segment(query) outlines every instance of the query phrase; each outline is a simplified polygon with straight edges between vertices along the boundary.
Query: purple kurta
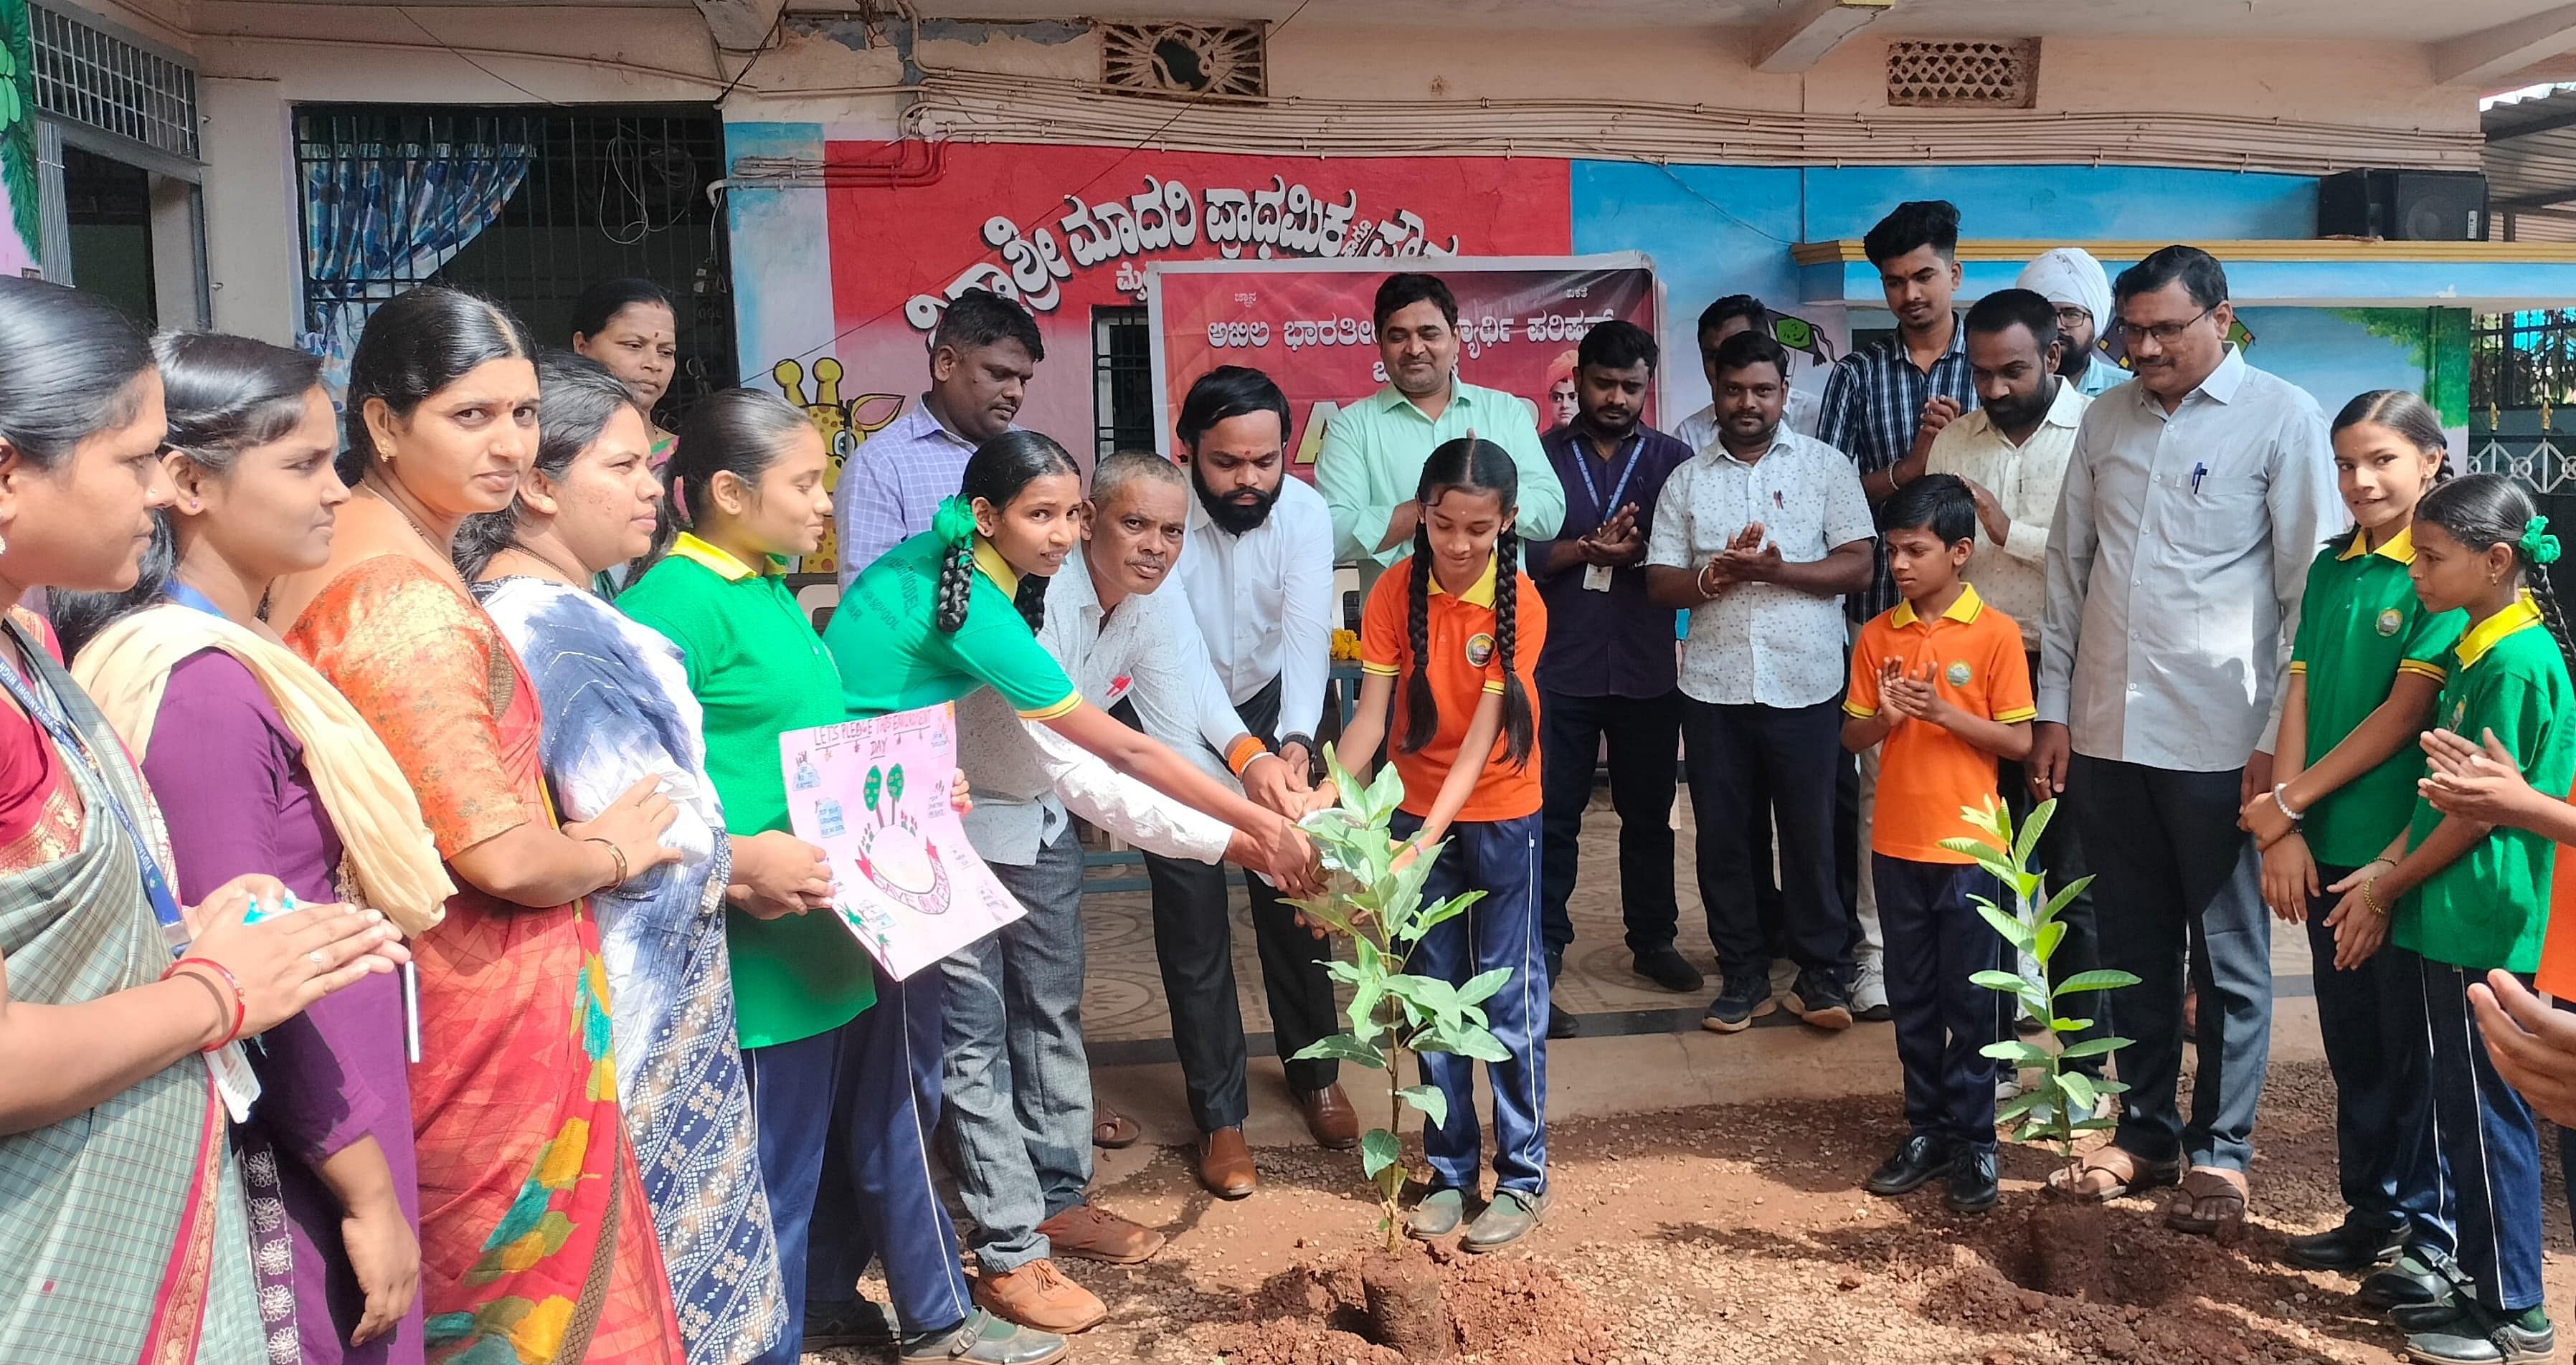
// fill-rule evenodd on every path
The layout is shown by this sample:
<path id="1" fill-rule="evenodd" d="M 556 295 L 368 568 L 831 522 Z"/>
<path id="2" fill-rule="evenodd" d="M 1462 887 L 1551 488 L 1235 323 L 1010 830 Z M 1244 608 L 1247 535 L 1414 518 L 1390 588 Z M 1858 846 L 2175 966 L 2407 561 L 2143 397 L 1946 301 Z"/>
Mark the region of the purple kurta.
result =
<path id="1" fill-rule="evenodd" d="M 280 1230 L 274 1206 L 263 1210 L 257 1170 L 252 1173 L 252 1228 L 262 1288 L 292 1281 L 296 1333 L 305 1365 L 415 1365 L 423 1359 L 422 1309 L 418 1298 L 394 1332 L 356 1348 L 346 1345 L 362 1314 L 363 1298 L 341 1247 L 341 1207 L 312 1167 L 362 1137 L 372 1136 L 385 1155 L 404 1214 L 418 1232 L 416 1172 L 398 976 L 371 975 L 264 1034 L 251 1054 L 264 1090 L 241 1134 L 247 1167 L 271 1149 L 285 1222 Z M 182 900 L 193 905 L 237 875 L 275 875 L 305 903 L 331 902 L 343 847 L 303 763 L 301 746 L 250 671 L 230 656 L 208 649 L 181 662 L 170 675 L 143 769 L 165 816 Z M 291 1269 L 276 1265 L 275 1245 L 291 1246 Z"/>

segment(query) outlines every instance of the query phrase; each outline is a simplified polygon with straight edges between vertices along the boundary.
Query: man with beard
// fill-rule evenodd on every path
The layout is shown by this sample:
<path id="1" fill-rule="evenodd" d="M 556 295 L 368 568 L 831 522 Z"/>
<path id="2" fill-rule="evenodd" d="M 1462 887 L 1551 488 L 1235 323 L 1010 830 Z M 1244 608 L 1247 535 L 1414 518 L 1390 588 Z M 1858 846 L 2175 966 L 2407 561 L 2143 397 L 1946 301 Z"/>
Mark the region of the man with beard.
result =
<path id="1" fill-rule="evenodd" d="M 2103 965 L 2142 978 L 2116 996 L 2120 1034 L 2136 1040 L 2113 1055 L 2126 1090 L 2113 1142 L 2051 1182 L 2088 1201 L 2180 1182 L 2166 1223 L 2186 1233 L 2231 1235 L 2245 1216 L 2252 1130 L 2268 1061 L 2272 1006 L 2271 931 L 2259 891 L 2259 857 L 2238 819 L 2245 803 L 2272 790 L 2273 709 L 2316 546 L 2344 523 L 2327 422 L 2311 395 L 2247 363 L 2226 337 L 2234 319 L 2222 265 L 2199 248 L 2177 245 L 2154 251 L 2114 282 L 2120 337 L 2138 378 L 2097 400 L 2082 418 L 2048 541 L 2038 714 L 2029 764 L 2036 795 L 2068 797 L 2096 883 Z M 2187 1122 L 2179 1107 L 2186 945 L 2201 1000 L 2196 1033 L 2199 1060 Z"/>
<path id="2" fill-rule="evenodd" d="M 1674 840 L 1670 824 L 1680 723 L 1672 610 L 1646 594 L 1645 539 L 1667 476 L 1694 453 L 1683 442 L 1643 424 L 1642 411 L 1660 353 L 1652 336 L 1634 323 L 1614 319 L 1594 327 L 1579 343 L 1575 420 L 1543 437 L 1542 445 L 1569 499 L 1559 538 L 1533 546 L 1528 565 L 1549 610 L 1550 630 L 1536 666 L 1543 786 L 1541 932 L 1552 987 L 1574 935 L 1566 904 L 1576 882 L 1581 827 L 1605 733 L 1613 807 L 1620 819 L 1619 883 L 1626 938 L 1636 971 L 1668 992 L 1697 992 L 1704 979 L 1675 949 Z M 1552 1007 L 1550 1037 L 1574 1036 L 1575 1016 Z"/>
<path id="3" fill-rule="evenodd" d="M 2045 558 L 2052 520 L 2080 422 L 2091 401 L 2056 365 L 2066 338 L 2056 330 L 2063 310 L 2032 290 L 2016 288 L 1989 294 L 1966 316 L 1967 352 L 1980 406 L 1945 426 L 1930 450 L 1927 472 L 1960 476 L 1975 499 L 1982 535 L 1962 575 L 1983 599 L 2018 623 L 2032 677 L 2038 676 L 2041 620 L 2046 602 Z M 2057 980 L 2101 965 L 2090 888 L 2065 905 L 2058 920 L 2068 928 L 2049 965 Z M 2037 856 L 2051 895 L 2086 875 L 2074 819 L 2061 809 L 2043 833 Z M 2018 826 L 2035 805 L 2024 764 L 2006 762 L 2001 793 Z M 2078 1040 L 2108 1036 L 2112 996 L 2091 996 L 2081 1012 L 2095 1021 Z M 2066 1064 L 2099 1079 L 2102 1061 L 2088 1056 Z M 2010 1071 L 1998 1089 L 2018 1084 Z"/>
<path id="4" fill-rule="evenodd" d="M 940 501 L 957 493 L 967 460 L 981 443 L 1012 428 L 1027 384 L 1046 353 L 1034 319 L 1020 304 L 983 289 L 968 289 L 949 304 L 932 336 L 929 359 L 930 387 L 895 422 L 866 441 L 847 461 L 835 489 L 838 578 L 844 591 L 870 563 L 899 542 L 929 529 Z"/>
<path id="5" fill-rule="evenodd" d="M 1177 571 L 1215 674 L 1247 731 L 1286 760 L 1288 778 L 1301 792 L 1311 786 L 1329 661 L 1334 568 L 1331 519 L 1321 494 L 1286 472 L 1287 401 L 1278 386 L 1260 370 L 1225 365 L 1199 378 L 1183 400 L 1176 431 L 1194 496 Z M 1257 1177 L 1241 1130 L 1248 1112 L 1247 1048 L 1237 993 L 1224 869 L 1205 863 L 1148 855 L 1157 951 L 1191 1112 L 1201 1132 L 1199 1176 L 1210 1192 L 1229 1199 L 1250 1194 Z M 1244 880 L 1278 1054 L 1313 1139 L 1326 1148 L 1346 1149 L 1358 1142 L 1358 1121 L 1329 1060 L 1295 1061 L 1292 1054 L 1339 1030 L 1325 942 L 1305 930 L 1271 884 L 1247 872 Z M 1206 745 L 1174 739 L 1174 746 L 1212 766 L 1219 756 Z"/>
<path id="6" fill-rule="evenodd" d="M 2110 320 L 2111 288 L 2107 274 L 2096 258 L 2082 248 L 2064 247 L 2050 250 L 2033 259 L 2018 275 L 2016 287 L 2039 294 L 2054 306 L 2062 345 L 2056 371 L 2086 397 L 2094 397 L 2133 377 L 2113 362 L 2101 344 L 2103 326 Z"/>
<path id="7" fill-rule="evenodd" d="M 1782 428 L 1787 353 L 1768 335 L 1745 331 L 1722 344 L 1715 359 L 1719 439 L 1672 471 L 1658 497 L 1647 549 L 1647 587 L 1653 601 L 1691 616 L 1680 669 L 1686 765 L 1697 835 L 1698 880 L 1723 981 L 1702 1026 L 1735 1033 L 1772 1007 L 1766 943 L 1753 902 L 1748 831 L 1756 804 L 1769 807 L 1778 831 L 1788 950 L 1801 971 L 1785 1002 L 1806 1024 L 1825 1030 L 1848 1029 L 1853 1017 L 1844 982 L 1850 920 L 1835 887 L 1834 755 L 1839 752 L 1846 647 L 1839 600 L 1869 583 L 1874 530 L 1858 474 L 1840 451 Z"/>
<path id="8" fill-rule="evenodd" d="M 1880 275 L 1885 303 L 1897 322 L 1895 333 L 1840 360 L 1827 382 L 1816 436 L 1850 457 L 1874 508 L 1924 471 L 1931 444 L 1941 429 L 1975 402 L 1961 327 L 1951 308 L 1963 274 L 1956 258 L 1958 209 L 1944 200 L 1902 202 L 1864 235 L 1864 251 Z M 1853 911 L 1852 1002 L 1856 1016 L 1874 1020 L 1888 1018 L 1870 853 L 1870 820 L 1881 749 L 1874 745 L 1858 754 L 1854 856 L 1858 862 Z M 1853 640 L 1862 624 L 1892 609 L 1900 600 L 1881 544 L 1871 582 L 1844 602 Z"/>
<path id="9" fill-rule="evenodd" d="M 1466 383 L 1456 372 L 1461 347 L 1456 299 L 1442 280 L 1426 273 L 1388 275 L 1375 296 L 1372 319 L 1388 385 L 1341 411 L 1329 424 L 1315 468 L 1315 484 L 1331 512 L 1336 559 L 1358 563 L 1363 597 L 1381 571 L 1412 552 L 1422 511 L 1414 496 L 1422 467 L 1432 450 L 1451 439 L 1474 435 L 1503 447 L 1519 470 L 1516 530 L 1528 545 L 1556 536 L 1565 512 L 1565 495 L 1541 448 L 1529 408 L 1511 394 Z"/>
<path id="10" fill-rule="evenodd" d="M 1085 953 L 1081 912 L 1083 855 L 1070 818 L 1076 813 L 1125 839 L 1214 872 L 1217 858 L 1250 855 L 1252 842 L 1131 780 L 1018 716 L 988 687 L 958 702 L 959 761 L 977 797 L 964 822 L 975 848 L 1028 915 L 939 964 L 946 992 L 943 1136 L 980 1268 L 975 1301 L 995 1315 L 1050 1333 L 1079 1333 L 1106 1316 L 1100 1300 L 1056 1269 L 1056 1254 L 1124 1264 L 1146 1260 L 1163 1245 L 1163 1235 L 1092 1204 L 1085 1193 L 1092 1174 L 1092 1090 L 1080 1019 Z M 1245 731 L 1208 665 L 1193 615 L 1176 590 L 1164 590 L 1183 541 L 1189 506 L 1180 471 L 1157 455 L 1127 452 L 1104 457 L 1093 474 L 1081 546 L 1052 578 L 1038 639 L 1085 697 L 1181 750 L 1215 747 L 1252 799 L 1293 818 L 1309 800 L 1282 762 Z M 1222 917 L 1222 895 L 1193 909 Z"/>

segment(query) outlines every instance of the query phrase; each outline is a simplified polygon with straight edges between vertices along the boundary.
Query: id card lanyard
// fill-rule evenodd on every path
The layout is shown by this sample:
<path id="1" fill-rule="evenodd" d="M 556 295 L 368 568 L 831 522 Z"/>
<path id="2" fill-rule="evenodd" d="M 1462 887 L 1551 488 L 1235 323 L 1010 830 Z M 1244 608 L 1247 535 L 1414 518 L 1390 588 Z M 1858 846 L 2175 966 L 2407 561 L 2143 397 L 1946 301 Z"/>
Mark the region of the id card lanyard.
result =
<path id="1" fill-rule="evenodd" d="M 39 700 L 36 689 L 15 669 L 0 665 L 0 686 L 23 711 L 45 729 L 60 750 L 89 770 L 100 800 L 126 837 L 137 860 L 145 894 L 174 960 L 184 954 L 192 938 L 180 907 L 156 857 L 138 825 L 58 705 Z M 237 1041 L 205 1056 L 217 1088 L 236 1122 L 246 1121 L 261 1088 Z M 31 659 L 39 647 L 12 623 L 7 627 L 22 656 Z"/>
<path id="2" fill-rule="evenodd" d="M 1643 436 L 1631 437 L 1631 449 L 1627 460 L 1605 501 L 1595 481 L 1592 469 L 1593 459 L 1580 436 L 1575 437 L 1574 461 L 1588 494 L 1593 500 L 1601 522 L 1606 522 L 1621 503 L 1621 498 L 1642 456 L 1644 445 Z M 1584 586 L 1587 590 L 1605 592 L 1610 591 L 1614 570 L 1608 565 L 1593 565 L 1586 568 Z"/>

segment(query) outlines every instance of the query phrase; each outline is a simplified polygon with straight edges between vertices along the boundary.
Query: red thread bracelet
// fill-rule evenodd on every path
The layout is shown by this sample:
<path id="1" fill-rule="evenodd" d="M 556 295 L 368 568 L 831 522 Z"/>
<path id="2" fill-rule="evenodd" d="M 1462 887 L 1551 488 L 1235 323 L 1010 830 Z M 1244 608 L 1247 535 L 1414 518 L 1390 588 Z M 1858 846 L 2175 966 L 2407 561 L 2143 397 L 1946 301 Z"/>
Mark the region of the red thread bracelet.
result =
<path id="1" fill-rule="evenodd" d="M 202 966 L 219 976 L 232 993 L 235 1015 L 230 1029 L 225 1036 L 200 1050 L 209 1053 L 217 1051 L 239 1038 L 246 1023 L 247 1013 L 247 997 L 238 979 L 228 968 L 212 959 L 199 956 L 179 958 L 164 974 L 162 980 L 169 979 L 190 965 Z"/>

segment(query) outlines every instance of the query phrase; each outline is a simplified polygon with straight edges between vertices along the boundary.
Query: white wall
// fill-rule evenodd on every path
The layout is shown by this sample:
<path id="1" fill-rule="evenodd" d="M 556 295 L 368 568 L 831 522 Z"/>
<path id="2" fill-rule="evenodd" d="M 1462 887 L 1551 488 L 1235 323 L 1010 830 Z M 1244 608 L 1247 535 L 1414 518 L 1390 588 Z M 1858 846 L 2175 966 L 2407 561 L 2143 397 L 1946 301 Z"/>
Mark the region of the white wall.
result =
<path id="1" fill-rule="evenodd" d="M 198 87 L 201 117 L 201 155 L 211 169 L 204 183 L 208 262 L 215 329 L 289 346 L 300 329 L 301 233 L 288 107 L 279 81 L 201 77 Z"/>

